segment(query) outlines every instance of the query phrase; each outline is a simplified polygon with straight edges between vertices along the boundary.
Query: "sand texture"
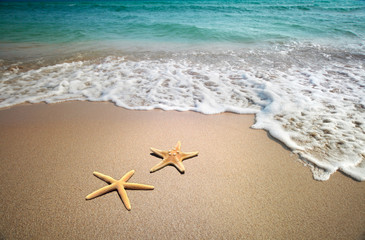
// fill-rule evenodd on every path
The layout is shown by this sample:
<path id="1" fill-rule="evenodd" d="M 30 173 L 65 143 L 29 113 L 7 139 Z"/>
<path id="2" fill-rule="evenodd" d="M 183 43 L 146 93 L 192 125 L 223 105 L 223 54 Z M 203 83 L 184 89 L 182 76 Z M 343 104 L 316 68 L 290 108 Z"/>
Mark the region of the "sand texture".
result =
<path id="1" fill-rule="evenodd" d="M 263 131 L 250 129 L 255 116 L 233 114 L 205 115 L 193 112 L 145 111 L 131 111 L 116 107 L 110 103 L 66 102 L 68 103 L 23 105 L 0 110 L 0 239 L 332 239 L 365 239 L 365 183 L 356 181 L 337 172 L 326 183 L 313 180 L 310 170 L 297 161 L 297 157 Z M 136 171 L 129 182 L 150 184 L 155 187 L 153 191 L 127 190 L 127 194 L 132 206 L 131 212 L 127 210 L 116 191 L 101 196 L 91 200 L 85 200 L 85 196 L 108 184 L 92 175 L 96 171 L 118 179 L 132 169 Z M 164 150 L 173 148 L 181 139 L 181 151 L 199 151 L 199 155 L 184 161 L 185 173 L 181 174 L 174 166 L 167 166 L 151 174 L 149 170 L 163 159 L 151 154 L 150 147 Z"/>

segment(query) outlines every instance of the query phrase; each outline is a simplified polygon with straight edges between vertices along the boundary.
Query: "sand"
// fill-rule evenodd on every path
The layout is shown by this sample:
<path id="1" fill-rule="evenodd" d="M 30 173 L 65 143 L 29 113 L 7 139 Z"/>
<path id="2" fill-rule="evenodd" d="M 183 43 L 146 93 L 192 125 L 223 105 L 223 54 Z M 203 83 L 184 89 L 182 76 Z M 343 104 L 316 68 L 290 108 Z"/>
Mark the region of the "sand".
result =
<path id="1" fill-rule="evenodd" d="M 207 115 L 191 112 L 161 111 L 133 111 L 115 107 L 112 103 L 68 102 L 67 103 L 22 105 L 0 111 L 0 180 L 1 184 L 0 207 L 0 239 L 332 239 L 365 239 L 365 183 L 356 181 L 338 172 L 332 175 L 329 181 L 323 182 L 313 180 L 310 170 L 298 161 L 298 157 L 269 136 L 265 131 L 250 129 L 255 116 L 231 114 Z M 115 191 L 91 200 L 85 200 L 85 196 L 107 184 L 93 175 L 94 170 L 118 179 L 132 169 L 136 171 L 130 182 L 154 185 L 155 190 L 126 190 L 133 209 L 128 211 Z M 152 174 L 149 169 L 162 159 L 150 154 L 150 147 L 169 150 L 180 139 L 182 143 L 182 151 L 200 151 L 198 156 L 184 161 L 185 174 L 180 174 L 176 168 L 170 165 Z"/>

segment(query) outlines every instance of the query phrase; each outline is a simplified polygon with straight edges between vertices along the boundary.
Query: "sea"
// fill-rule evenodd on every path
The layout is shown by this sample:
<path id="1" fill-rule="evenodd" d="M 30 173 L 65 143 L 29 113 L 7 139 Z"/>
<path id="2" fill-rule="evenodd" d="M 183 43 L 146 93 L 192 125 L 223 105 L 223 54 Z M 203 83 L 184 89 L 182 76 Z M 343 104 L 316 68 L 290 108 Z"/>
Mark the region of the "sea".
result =
<path id="1" fill-rule="evenodd" d="M 51 103 L 74 100 L 85 101 L 109 101 L 123 108 L 141 110 L 157 109 L 199 112 L 203 114 L 216 114 L 227 112 L 242 114 L 255 114 L 254 129 L 265 129 L 274 138 L 286 145 L 312 171 L 314 179 L 322 181 L 329 179 L 332 174 L 338 171 L 358 181 L 365 181 L 365 1 L 361 0 L 89 0 L 60 0 L 8 1 L 0 0 L 0 109 L 27 102 L 34 103 L 44 102 Z"/>

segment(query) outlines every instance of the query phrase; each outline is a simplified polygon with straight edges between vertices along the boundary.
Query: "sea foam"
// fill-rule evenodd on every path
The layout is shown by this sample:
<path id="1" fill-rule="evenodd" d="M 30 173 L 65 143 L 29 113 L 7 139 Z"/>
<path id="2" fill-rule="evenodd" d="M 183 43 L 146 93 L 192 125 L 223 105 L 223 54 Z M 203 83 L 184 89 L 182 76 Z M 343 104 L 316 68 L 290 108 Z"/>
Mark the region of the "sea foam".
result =
<path id="1" fill-rule="evenodd" d="M 357 180 L 365 181 L 365 90 L 365 73 L 363 55 L 350 53 L 344 50 L 332 49 L 310 44 L 298 46 L 294 45 L 271 49 L 252 49 L 216 50 L 165 51 L 146 52 L 142 54 L 127 53 L 122 56 L 110 56 L 80 61 L 66 62 L 25 71 L 19 70 L 15 67 L 2 72 L 0 87 L 0 107 L 6 107 L 25 102 L 35 103 L 44 101 L 49 103 L 73 100 L 110 101 L 119 106 L 129 109 L 156 109 L 186 111 L 190 110 L 208 114 L 227 112 L 256 114 L 256 123 L 251 127 L 266 130 L 275 138 L 282 142 L 302 159 L 312 170 L 314 178 L 318 180 L 326 180 L 335 172 L 339 170 Z"/>

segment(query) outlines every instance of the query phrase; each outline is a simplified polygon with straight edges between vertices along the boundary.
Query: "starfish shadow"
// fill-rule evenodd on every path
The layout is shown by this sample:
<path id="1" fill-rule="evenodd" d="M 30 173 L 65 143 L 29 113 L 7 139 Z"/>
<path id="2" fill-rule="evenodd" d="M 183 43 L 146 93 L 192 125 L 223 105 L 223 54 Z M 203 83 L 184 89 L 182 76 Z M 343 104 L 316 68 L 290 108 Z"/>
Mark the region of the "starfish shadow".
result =
<path id="1" fill-rule="evenodd" d="M 164 158 L 154 153 L 150 153 L 151 156 L 157 157 L 161 159 L 162 159 Z"/>

